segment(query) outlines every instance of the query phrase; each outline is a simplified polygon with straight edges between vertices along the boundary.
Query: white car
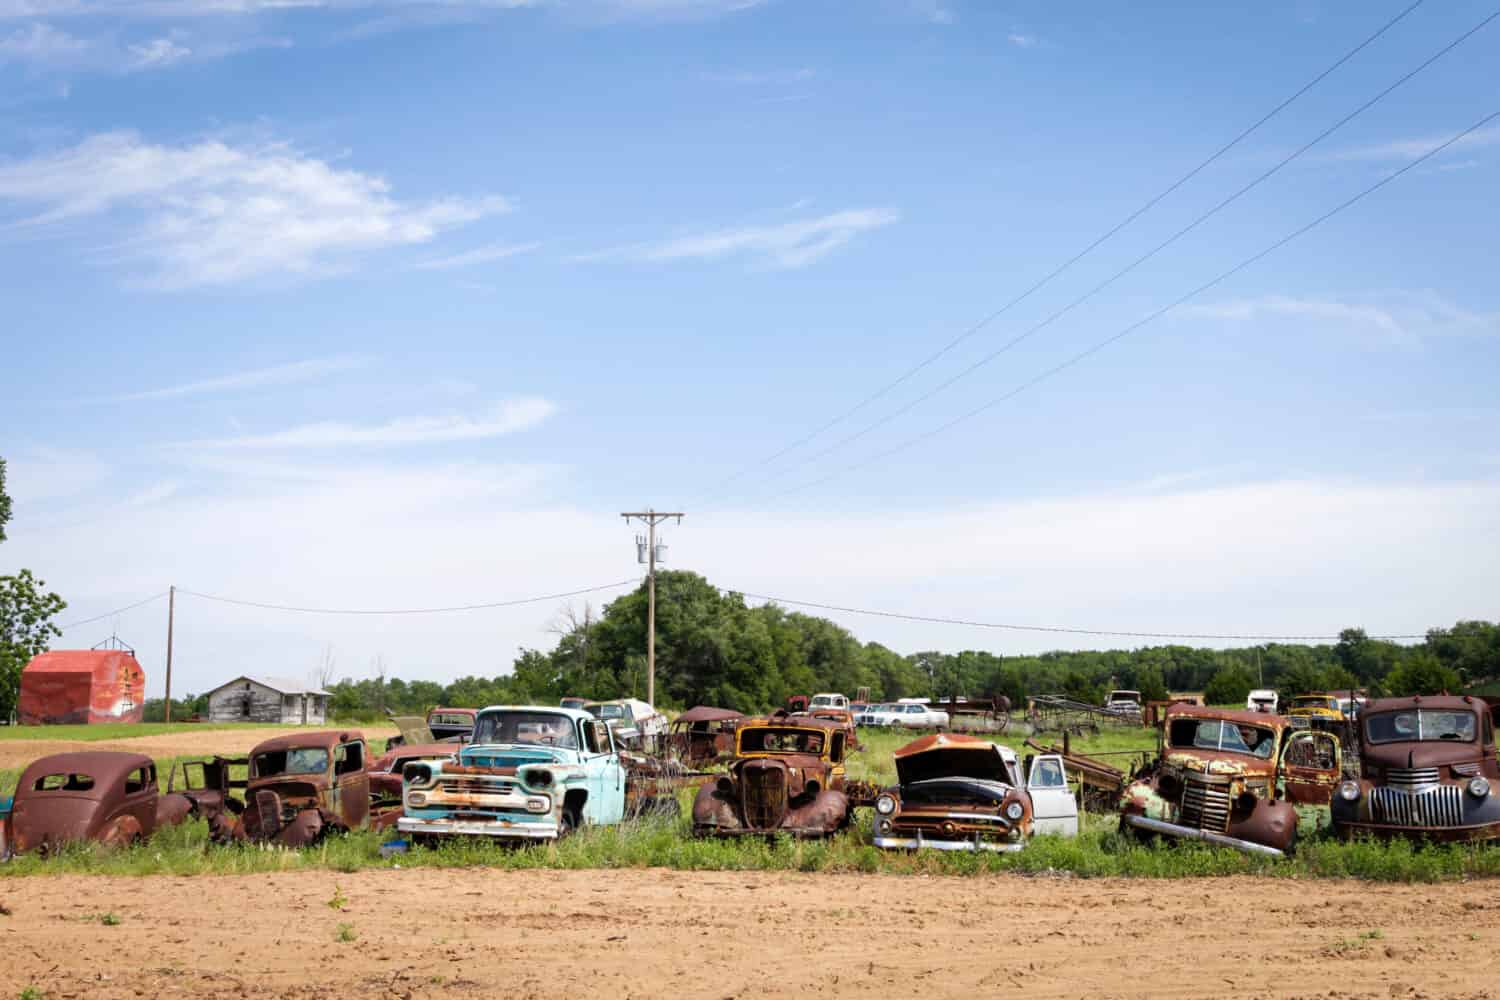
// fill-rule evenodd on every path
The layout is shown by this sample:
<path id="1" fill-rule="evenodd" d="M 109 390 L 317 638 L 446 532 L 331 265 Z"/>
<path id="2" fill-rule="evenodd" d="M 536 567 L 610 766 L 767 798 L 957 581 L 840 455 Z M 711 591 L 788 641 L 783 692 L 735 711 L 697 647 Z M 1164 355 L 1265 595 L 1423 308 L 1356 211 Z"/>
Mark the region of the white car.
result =
<path id="1" fill-rule="evenodd" d="M 808 707 L 809 711 L 820 708 L 827 708 L 849 710 L 849 701 L 845 695 L 836 693 L 820 693 L 813 696 Z"/>
<path id="2" fill-rule="evenodd" d="M 949 724 L 949 714 L 945 711 L 932 709 L 922 704 L 914 703 L 902 703 L 895 706 L 896 711 L 890 724 L 907 728 L 946 728 Z"/>
<path id="3" fill-rule="evenodd" d="M 613 701 L 587 703 L 584 708 L 588 713 L 603 720 L 615 734 L 617 740 L 628 746 L 653 751 L 664 738 L 668 729 L 668 719 L 647 703 L 637 699 L 621 699 Z"/>
<path id="4" fill-rule="evenodd" d="M 1278 695 L 1276 691 L 1271 689 L 1256 689 L 1249 692 L 1246 708 L 1251 711 L 1262 711 L 1275 714 L 1278 710 Z"/>
<path id="5" fill-rule="evenodd" d="M 885 703 L 869 704 L 862 712 L 855 716 L 855 722 L 857 726 L 872 726 L 881 727 L 894 725 L 897 713 L 905 706 Z"/>

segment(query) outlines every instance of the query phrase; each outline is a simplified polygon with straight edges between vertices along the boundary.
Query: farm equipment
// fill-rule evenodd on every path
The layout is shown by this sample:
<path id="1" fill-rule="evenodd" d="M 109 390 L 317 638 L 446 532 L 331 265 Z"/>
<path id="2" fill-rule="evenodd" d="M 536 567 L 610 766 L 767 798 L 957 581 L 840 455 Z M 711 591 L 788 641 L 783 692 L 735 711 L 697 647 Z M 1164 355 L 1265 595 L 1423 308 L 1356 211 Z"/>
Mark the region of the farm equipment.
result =
<path id="1" fill-rule="evenodd" d="M 1077 775 L 1079 804 L 1087 811 L 1112 813 L 1118 811 L 1121 794 L 1126 786 L 1129 774 L 1143 767 L 1149 758 L 1147 751 L 1120 751 L 1087 755 L 1071 751 L 1069 735 L 1065 732 L 1062 745 L 1043 745 L 1028 738 L 1025 742 L 1026 747 L 1040 754 L 1060 755 L 1069 773 Z M 1128 772 L 1099 759 L 1102 756 L 1117 756 L 1129 758 L 1133 765 Z"/>

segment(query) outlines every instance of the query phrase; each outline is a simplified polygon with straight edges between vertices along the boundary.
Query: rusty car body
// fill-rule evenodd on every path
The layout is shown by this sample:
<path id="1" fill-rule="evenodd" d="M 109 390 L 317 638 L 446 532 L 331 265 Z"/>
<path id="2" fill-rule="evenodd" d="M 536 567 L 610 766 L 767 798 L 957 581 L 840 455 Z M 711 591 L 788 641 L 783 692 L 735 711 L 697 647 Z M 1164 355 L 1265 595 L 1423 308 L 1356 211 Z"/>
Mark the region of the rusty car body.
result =
<path id="1" fill-rule="evenodd" d="M 10 810 L 0 855 L 32 851 L 51 852 L 70 842 L 91 841 L 112 846 L 124 846 L 150 837 L 157 829 L 183 821 L 198 812 L 195 801 L 186 795 L 159 793 L 156 765 L 150 757 L 135 753 L 110 751 L 85 751 L 50 755 L 32 762 L 21 774 Z"/>
<path id="2" fill-rule="evenodd" d="M 210 819 L 211 831 L 222 830 L 221 839 L 264 842 L 294 848 L 313 844 L 329 833 L 390 825 L 399 815 L 399 809 L 371 810 L 371 779 L 365 767 L 369 749 L 362 734 L 356 731 L 323 731 L 282 736 L 259 743 L 249 754 L 244 806 L 231 826 L 223 815 Z"/>
<path id="3" fill-rule="evenodd" d="M 440 742 L 410 743 L 402 742 L 370 761 L 367 768 L 372 799 L 379 801 L 386 800 L 399 801 L 402 795 L 403 775 L 406 765 L 421 761 L 456 759 L 460 747 L 452 742 Z"/>
<path id="4" fill-rule="evenodd" d="M 470 708 L 436 707 L 427 712 L 427 725 L 435 741 L 456 738 L 461 742 L 467 742 L 472 733 L 477 715 L 477 710 Z"/>
<path id="5" fill-rule="evenodd" d="M 671 756 L 691 767 L 702 766 L 732 754 L 735 728 L 744 717 L 743 713 L 728 709 L 699 705 L 684 711 L 671 721 L 668 738 L 668 748 Z"/>
<path id="6" fill-rule="evenodd" d="M 1347 839 L 1362 835 L 1441 841 L 1500 840 L 1500 768 L 1496 756 L 1495 722 L 1487 704 L 1473 696 L 1415 696 L 1374 700 L 1362 708 L 1358 727 L 1360 774 L 1340 784 L 1331 804 L 1331 819 L 1338 834 Z"/>
<path id="7" fill-rule="evenodd" d="M 1021 851 L 1035 833 L 1055 833 L 1070 837 L 1078 833 L 1078 806 L 1067 784 L 1063 760 L 1060 754 L 1043 754 L 1032 758 L 1029 781 L 1023 782 L 1015 753 L 1011 749 L 976 736 L 942 733 L 922 737 L 894 751 L 899 786 L 884 790 L 874 801 L 873 843 L 884 849 L 935 849 L 955 851 Z"/>
<path id="8" fill-rule="evenodd" d="M 734 755 L 726 774 L 700 788 L 693 805 L 692 825 L 695 836 L 729 836 L 784 834 L 800 837 L 823 837 L 849 826 L 855 804 L 846 786 L 847 735 L 839 723 L 781 712 L 771 716 L 744 719 L 736 729 Z"/>
<path id="9" fill-rule="evenodd" d="M 1326 801 L 1341 772 L 1338 739 L 1327 733 L 1293 729 L 1288 719 L 1267 712 L 1215 709 L 1175 703 L 1164 715 L 1157 758 L 1137 771 L 1121 797 L 1121 828 L 1141 834 L 1203 841 L 1249 853 L 1283 856 L 1294 848 L 1299 820 L 1293 803 Z"/>
<path id="10" fill-rule="evenodd" d="M 486 837 L 505 842 L 520 843 L 559 839 L 581 825 L 613 825 L 636 813 L 668 808 L 674 803 L 672 777 L 661 762 L 634 757 L 621 751 L 607 722 L 581 710 L 546 706 L 492 706 L 479 711 L 472 741 L 461 748 L 455 761 L 425 761 L 406 765 L 403 777 L 403 813 L 396 829 L 415 839 L 454 837 Z"/>

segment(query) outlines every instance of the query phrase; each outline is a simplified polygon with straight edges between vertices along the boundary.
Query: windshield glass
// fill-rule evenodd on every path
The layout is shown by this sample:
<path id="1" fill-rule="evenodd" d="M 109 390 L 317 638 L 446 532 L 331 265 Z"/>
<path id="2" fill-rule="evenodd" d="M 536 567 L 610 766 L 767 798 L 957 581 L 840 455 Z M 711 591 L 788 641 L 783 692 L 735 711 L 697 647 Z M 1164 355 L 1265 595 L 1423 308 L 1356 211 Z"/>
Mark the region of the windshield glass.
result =
<path id="1" fill-rule="evenodd" d="M 560 714 L 520 711 L 505 711 L 482 714 L 477 719 L 472 743 L 477 744 L 531 744 L 578 749 L 576 730 L 572 719 Z"/>
<path id="2" fill-rule="evenodd" d="M 587 706 L 586 710 L 595 717 L 607 720 L 629 719 L 629 715 L 624 706 L 616 704 L 597 704 L 595 705 Z"/>
<path id="3" fill-rule="evenodd" d="M 1314 708 L 1336 710 L 1339 708 L 1337 699 L 1311 696 L 1293 698 L 1293 708 Z"/>
<path id="4" fill-rule="evenodd" d="M 759 728 L 740 731 L 740 753 L 793 753 L 821 755 L 824 745 L 824 736 L 823 732 L 797 729 L 782 729 Z"/>
<path id="5" fill-rule="evenodd" d="M 464 713 L 446 713 L 434 712 L 429 714 L 428 721 L 430 725 L 434 725 L 463 726 L 472 724 L 473 720 L 472 716 Z"/>
<path id="6" fill-rule="evenodd" d="M 321 748 L 300 748 L 298 749 L 273 751 L 257 755 L 252 759 L 252 772 L 255 777 L 265 777 L 284 774 L 293 775 L 321 774 L 328 769 L 328 750 Z"/>
<path id="7" fill-rule="evenodd" d="M 1477 732 L 1477 719 L 1473 712 L 1430 709 L 1411 709 L 1369 716 L 1366 721 L 1366 735 L 1370 743 L 1414 741 L 1434 741 L 1473 742 Z"/>
<path id="8" fill-rule="evenodd" d="M 1234 752 L 1250 754 L 1268 760 L 1276 747 L 1274 731 L 1251 725 L 1216 720 L 1177 719 L 1171 723 L 1169 743 L 1172 747 Z"/>
<path id="9" fill-rule="evenodd" d="M 833 695 L 818 695 L 813 698 L 811 703 L 812 707 L 833 707 L 837 706 L 839 696 Z"/>

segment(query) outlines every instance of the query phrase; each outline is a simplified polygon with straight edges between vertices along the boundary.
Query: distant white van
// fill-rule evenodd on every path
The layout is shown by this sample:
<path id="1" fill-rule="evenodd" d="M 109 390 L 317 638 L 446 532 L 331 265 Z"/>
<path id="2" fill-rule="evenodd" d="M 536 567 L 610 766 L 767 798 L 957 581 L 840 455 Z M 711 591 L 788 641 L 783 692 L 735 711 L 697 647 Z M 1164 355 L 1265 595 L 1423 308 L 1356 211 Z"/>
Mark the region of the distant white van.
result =
<path id="1" fill-rule="evenodd" d="M 1266 689 L 1256 689 L 1250 691 L 1247 698 L 1247 709 L 1253 711 L 1263 711 L 1271 713 L 1276 713 L 1278 709 L 1278 696 L 1276 690 Z"/>

